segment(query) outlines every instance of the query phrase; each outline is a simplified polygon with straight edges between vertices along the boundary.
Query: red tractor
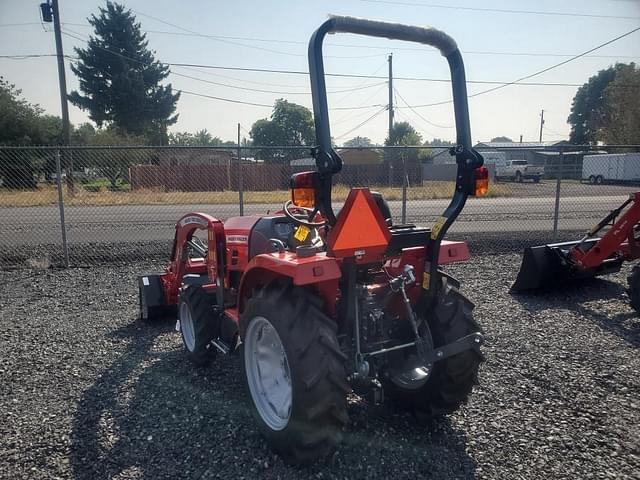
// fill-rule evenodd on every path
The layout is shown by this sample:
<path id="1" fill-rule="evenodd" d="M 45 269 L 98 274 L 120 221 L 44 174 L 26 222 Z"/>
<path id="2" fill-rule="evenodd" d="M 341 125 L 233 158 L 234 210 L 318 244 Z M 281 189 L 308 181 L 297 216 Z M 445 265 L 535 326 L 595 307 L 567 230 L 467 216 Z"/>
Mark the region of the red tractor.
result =
<path id="1" fill-rule="evenodd" d="M 551 290 L 569 282 L 619 272 L 624 262 L 631 262 L 640 258 L 640 191 L 631 194 L 623 203 L 608 214 L 578 241 L 550 244 L 525 248 L 521 268 L 510 291 L 517 293 L 538 290 Z M 640 265 L 636 264 L 628 278 L 628 291 L 632 307 L 640 314 Z"/>
<path id="2" fill-rule="evenodd" d="M 177 307 L 178 325 L 188 357 L 198 365 L 208 364 L 218 353 L 240 352 L 246 389 L 257 424 L 273 449 L 292 462 L 307 463 L 332 452 L 339 443 L 347 420 L 347 394 L 352 391 L 369 394 L 379 403 L 386 396 L 399 406 L 424 417 L 448 414 L 459 408 L 468 398 L 477 379 L 484 335 L 472 315 L 474 305 L 460 291 L 460 282 L 440 270 L 441 265 L 470 258 L 466 243 L 442 240 L 470 195 L 483 195 L 488 189 L 488 173 L 479 154 L 472 150 L 463 60 L 454 40 L 437 30 L 345 17 L 331 17 L 313 35 L 308 49 L 317 145 L 312 151 L 318 171 L 299 173 L 291 178 L 292 199 L 284 204 L 283 211 L 272 215 L 232 217 L 223 222 L 204 213 L 190 213 L 178 220 L 171 260 L 164 273 L 139 278 L 141 317 L 147 320 Z M 451 70 L 458 145 L 451 149 L 458 166 L 455 193 L 447 209 L 431 228 L 393 224 L 388 204 L 381 195 L 366 188 L 353 188 L 337 216 L 333 211 L 331 196 L 332 176 L 340 171 L 343 163 L 331 145 L 322 52 L 323 37 L 331 32 L 345 32 L 417 42 L 437 47 L 448 62 Z"/>

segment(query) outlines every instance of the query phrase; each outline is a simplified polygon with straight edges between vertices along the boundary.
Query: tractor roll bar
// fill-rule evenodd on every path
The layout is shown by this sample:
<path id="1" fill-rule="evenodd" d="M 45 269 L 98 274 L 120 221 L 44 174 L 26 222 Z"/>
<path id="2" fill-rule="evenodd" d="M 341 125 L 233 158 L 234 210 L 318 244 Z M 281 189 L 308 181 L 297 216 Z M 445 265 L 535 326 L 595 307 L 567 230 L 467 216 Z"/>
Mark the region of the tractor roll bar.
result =
<path id="1" fill-rule="evenodd" d="M 433 227 L 428 243 L 427 261 L 426 270 L 430 273 L 427 300 L 431 304 L 438 289 L 437 279 L 438 259 L 441 240 L 464 207 L 468 196 L 475 194 L 475 169 L 483 165 L 482 156 L 472 149 L 464 63 L 460 52 L 455 41 L 445 33 L 434 28 L 413 26 L 341 16 L 332 16 L 313 33 L 308 48 L 309 65 L 317 144 L 312 153 L 315 158 L 320 180 L 316 188 L 316 200 L 319 211 L 327 218 L 329 225 L 334 225 L 336 220 L 331 203 L 331 177 L 342 169 L 342 161 L 332 147 L 330 129 L 322 48 L 323 41 L 327 33 L 342 32 L 421 43 L 435 47 L 447 59 L 451 75 L 456 131 L 457 145 L 450 150 L 450 154 L 456 157 L 457 168 L 456 187 L 454 195 L 446 210 Z"/>
<path id="2" fill-rule="evenodd" d="M 342 169 L 342 161 L 332 147 L 330 129 L 322 48 L 323 41 L 327 33 L 342 32 L 422 43 L 438 48 L 441 54 L 447 59 L 451 73 L 456 129 L 457 145 L 453 151 L 459 165 L 456 194 L 445 215 L 451 219 L 441 230 L 441 238 L 463 207 L 467 196 L 472 193 L 473 170 L 482 164 L 482 158 L 472 150 L 465 73 L 462 57 L 455 41 L 445 33 L 432 27 L 420 27 L 341 16 L 332 16 L 315 31 L 310 40 L 308 53 L 317 147 L 313 151 L 317 168 L 321 178 L 318 195 L 319 209 L 332 225 L 336 222 L 331 203 L 331 176 Z"/>

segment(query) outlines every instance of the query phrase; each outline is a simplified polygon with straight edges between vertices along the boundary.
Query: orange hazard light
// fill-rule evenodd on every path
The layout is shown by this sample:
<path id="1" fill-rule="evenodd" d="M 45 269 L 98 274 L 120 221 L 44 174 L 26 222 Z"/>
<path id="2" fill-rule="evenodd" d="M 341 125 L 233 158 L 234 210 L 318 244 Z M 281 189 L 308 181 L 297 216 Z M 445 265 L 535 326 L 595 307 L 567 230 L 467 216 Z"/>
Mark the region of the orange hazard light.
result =
<path id="1" fill-rule="evenodd" d="M 292 175 L 290 182 L 291 194 L 291 198 L 293 205 L 300 207 L 313 208 L 315 207 L 315 190 L 317 178 L 317 172 L 311 171 L 313 172 L 302 172 Z"/>
<path id="2" fill-rule="evenodd" d="M 489 174 L 488 170 L 484 165 L 475 169 L 475 191 L 474 195 L 478 197 L 484 196 L 488 193 L 489 183 Z"/>
<path id="3" fill-rule="evenodd" d="M 391 235 L 383 217 L 369 190 L 365 188 L 352 189 L 339 216 L 335 227 L 331 230 L 328 240 L 328 246 L 331 253 L 337 257 L 355 257 L 362 261 L 375 261 L 377 257 L 381 258 L 388 245 Z"/>

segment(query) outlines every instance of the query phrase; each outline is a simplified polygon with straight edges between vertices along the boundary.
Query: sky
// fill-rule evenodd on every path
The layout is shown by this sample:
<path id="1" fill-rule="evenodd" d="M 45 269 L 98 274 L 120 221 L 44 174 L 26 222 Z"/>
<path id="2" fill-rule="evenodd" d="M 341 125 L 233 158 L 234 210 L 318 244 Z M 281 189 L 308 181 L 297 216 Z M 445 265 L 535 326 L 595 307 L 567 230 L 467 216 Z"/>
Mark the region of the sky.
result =
<path id="1" fill-rule="evenodd" d="M 486 0 L 481 3 L 470 0 L 330 0 L 318 1 L 300 0 L 224 2 L 197 0 L 121 0 L 136 15 L 157 58 L 162 62 L 307 72 L 307 41 L 313 32 L 330 14 L 354 16 L 438 28 L 453 36 L 463 54 L 468 80 L 510 82 L 571 58 L 640 26 L 640 0 L 536 0 Z M 552 141 L 567 138 L 569 130 L 566 120 L 577 88 L 596 72 L 618 62 L 640 62 L 640 30 L 590 54 L 527 80 L 534 82 L 566 85 L 513 85 L 469 99 L 473 142 L 486 141 L 499 135 L 526 141 L 538 141 L 541 109 L 546 120 L 542 139 Z M 448 80 L 449 74 L 445 59 L 433 49 L 421 45 L 346 34 L 330 35 L 325 42 L 325 69 L 328 73 L 387 76 L 387 55 L 393 54 L 395 120 L 410 122 L 426 141 L 435 138 L 455 140 L 452 104 L 424 107 L 413 106 L 440 102 L 452 98 L 448 82 L 402 79 L 408 77 Z M 172 73 L 167 80 L 175 89 L 267 106 L 244 105 L 183 93 L 176 108 L 180 119 L 170 130 L 194 132 L 203 128 L 224 140 L 236 140 L 238 122 L 245 138 L 254 121 L 269 117 L 274 101 L 280 97 L 311 108 L 309 75 L 241 71 L 237 70 L 171 66 Z M 388 87 L 385 79 L 334 77 L 327 78 L 332 135 L 338 144 L 355 136 L 365 136 L 378 143 L 384 142 L 388 126 Z M 0 0 L 0 57 L 56 53 L 52 25 L 40 23 L 39 0 Z M 60 115 L 56 59 L 52 56 L 22 59 L 0 58 L 0 75 L 20 89 L 27 100 L 40 105 L 49 114 Z M 98 0 L 59 0 L 64 52 L 74 56 L 74 47 L 82 47 L 92 31 L 86 19 L 106 3 Z M 70 104 L 71 123 L 78 124 L 88 120 L 87 114 Z M 468 84 L 468 93 L 472 95 L 495 86 L 491 84 Z M 78 83 L 67 62 L 68 91 L 78 89 Z"/>

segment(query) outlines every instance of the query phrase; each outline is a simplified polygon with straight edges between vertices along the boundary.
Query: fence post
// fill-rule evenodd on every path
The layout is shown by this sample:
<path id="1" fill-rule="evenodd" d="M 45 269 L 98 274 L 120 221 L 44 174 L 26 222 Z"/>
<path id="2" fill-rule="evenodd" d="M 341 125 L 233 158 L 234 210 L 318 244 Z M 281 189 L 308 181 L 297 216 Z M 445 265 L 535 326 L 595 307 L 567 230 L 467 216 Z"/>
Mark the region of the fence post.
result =
<path id="1" fill-rule="evenodd" d="M 64 205 L 64 199 L 62 187 L 62 182 L 61 175 L 62 177 L 61 156 L 59 147 L 56 151 L 56 179 L 58 194 L 58 200 L 60 220 L 63 251 L 65 268 L 70 267 L 69 257 L 69 253 L 66 232 L 65 212 Z"/>
<path id="2" fill-rule="evenodd" d="M 242 164 L 241 149 L 241 131 L 240 133 L 241 126 L 238 122 L 237 139 L 237 146 L 238 168 L 238 179 L 239 201 L 239 215 L 242 216 L 244 215 L 243 183 Z"/>
<path id="3" fill-rule="evenodd" d="M 560 199 L 561 185 L 563 170 L 564 169 L 563 162 L 563 149 L 560 147 L 559 154 L 558 169 L 557 173 L 556 184 L 555 205 L 553 225 L 553 234 L 552 238 L 554 242 L 557 240 L 559 215 Z"/>
<path id="4" fill-rule="evenodd" d="M 402 189 L 402 206 L 401 223 L 406 225 L 407 221 L 406 217 L 407 211 L 407 187 L 408 181 L 406 161 L 407 159 L 407 148 L 405 148 L 402 153 L 402 166 L 403 170 Z"/>
<path id="5" fill-rule="evenodd" d="M 395 152 L 394 153 L 392 149 L 390 149 L 386 151 L 388 160 L 388 176 L 389 188 L 393 188 L 393 158 L 392 158 Z"/>

